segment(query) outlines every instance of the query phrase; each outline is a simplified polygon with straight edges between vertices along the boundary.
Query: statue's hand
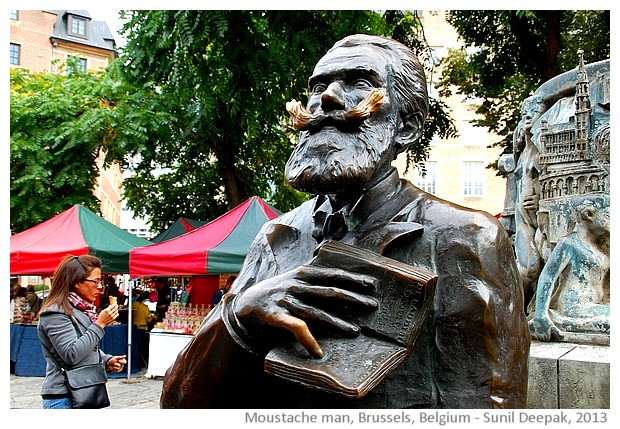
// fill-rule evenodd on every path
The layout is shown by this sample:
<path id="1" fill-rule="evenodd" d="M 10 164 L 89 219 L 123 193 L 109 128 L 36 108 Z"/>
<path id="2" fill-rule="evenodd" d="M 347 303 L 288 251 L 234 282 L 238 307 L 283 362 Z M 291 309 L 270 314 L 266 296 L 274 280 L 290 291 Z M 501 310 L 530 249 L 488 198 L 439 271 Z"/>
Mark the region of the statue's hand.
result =
<path id="1" fill-rule="evenodd" d="M 532 194 L 524 197 L 523 200 L 522 206 L 525 210 L 532 211 L 538 211 L 539 205 L 539 196 L 536 194 Z"/>
<path id="2" fill-rule="evenodd" d="M 551 320 L 547 315 L 540 317 L 535 317 L 529 321 L 529 328 L 533 338 L 543 341 L 561 341 L 563 337 L 560 331 Z"/>
<path id="3" fill-rule="evenodd" d="M 283 329 L 292 333 L 300 344 L 313 356 L 321 358 L 323 354 L 318 343 L 308 328 L 307 321 L 320 321 L 342 331 L 353 334 L 359 333 L 359 326 L 335 316 L 321 307 L 322 303 L 334 308 L 334 304 L 353 304 L 373 308 L 377 307 L 377 301 L 369 295 L 374 291 L 377 280 L 371 276 L 352 273 L 341 269 L 317 267 L 305 265 L 281 275 L 261 281 L 238 295 L 235 300 L 233 309 L 239 321 L 249 333 L 259 331 L 251 328 L 259 326 L 269 326 Z M 346 286 L 346 289 L 338 286 Z"/>

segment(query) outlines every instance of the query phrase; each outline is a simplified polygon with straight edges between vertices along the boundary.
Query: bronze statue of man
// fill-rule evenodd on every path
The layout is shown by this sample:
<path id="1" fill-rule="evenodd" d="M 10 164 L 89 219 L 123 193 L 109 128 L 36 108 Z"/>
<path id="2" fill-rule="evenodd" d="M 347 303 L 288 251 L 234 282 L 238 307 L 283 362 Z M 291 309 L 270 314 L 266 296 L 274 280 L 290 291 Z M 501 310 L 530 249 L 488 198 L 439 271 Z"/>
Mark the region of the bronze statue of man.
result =
<path id="1" fill-rule="evenodd" d="M 291 186 L 318 196 L 265 225 L 252 245 L 241 272 L 226 298 L 212 311 L 166 375 L 160 402 L 164 408 L 524 408 L 530 338 L 524 311 L 522 286 L 507 233 L 494 218 L 486 213 L 457 206 L 426 193 L 400 178 L 390 162 L 421 136 L 428 108 L 426 81 L 419 60 L 407 47 L 391 39 L 355 34 L 336 43 L 318 63 L 309 81 L 309 97 L 306 109 L 292 103 L 288 108 L 301 135 L 285 169 Z M 314 335 L 315 325 L 350 337 L 359 334 L 359 326 L 334 314 L 333 309 L 343 305 L 373 312 L 378 304 L 373 295 L 376 277 L 351 271 L 350 267 L 328 268 L 309 265 L 321 243 L 332 240 L 370 250 L 438 275 L 433 307 L 406 361 L 362 398 L 346 398 L 264 373 L 265 354 L 282 341 L 298 341 L 314 359 L 322 359 L 321 340 Z"/>

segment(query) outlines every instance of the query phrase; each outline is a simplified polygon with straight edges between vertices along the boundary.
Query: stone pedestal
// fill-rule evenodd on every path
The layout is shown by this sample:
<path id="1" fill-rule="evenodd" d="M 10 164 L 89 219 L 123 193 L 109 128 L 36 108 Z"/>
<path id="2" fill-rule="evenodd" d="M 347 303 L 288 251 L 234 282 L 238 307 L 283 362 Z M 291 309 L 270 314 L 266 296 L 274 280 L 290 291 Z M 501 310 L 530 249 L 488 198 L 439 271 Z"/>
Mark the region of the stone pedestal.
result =
<path id="1" fill-rule="evenodd" d="M 582 345 L 570 343 L 532 341 L 530 353 L 527 408 L 540 409 L 597 409 L 610 407 L 610 347 L 591 345 Z"/>

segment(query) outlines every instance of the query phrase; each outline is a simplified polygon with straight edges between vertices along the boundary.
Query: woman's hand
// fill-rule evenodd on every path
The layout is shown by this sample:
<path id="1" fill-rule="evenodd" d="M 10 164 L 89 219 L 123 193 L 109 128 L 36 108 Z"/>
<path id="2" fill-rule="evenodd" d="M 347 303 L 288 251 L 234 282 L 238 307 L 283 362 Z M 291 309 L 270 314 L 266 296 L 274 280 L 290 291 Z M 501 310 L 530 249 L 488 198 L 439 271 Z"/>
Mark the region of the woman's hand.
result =
<path id="1" fill-rule="evenodd" d="M 123 369 L 125 364 L 127 363 L 125 354 L 120 356 L 114 356 L 110 359 L 108 361 L 106 365 L 107 370 L 110 372 L 121 372 Z"/>
<path id="2" fill-rule="evenodd" d="M 100 312 L 97 319 L 95 323 L 101 327 L 102 329 L 114 322 L 118 318 L 119 312 L 119 308 L 117 303 L 113 303 Z"/>

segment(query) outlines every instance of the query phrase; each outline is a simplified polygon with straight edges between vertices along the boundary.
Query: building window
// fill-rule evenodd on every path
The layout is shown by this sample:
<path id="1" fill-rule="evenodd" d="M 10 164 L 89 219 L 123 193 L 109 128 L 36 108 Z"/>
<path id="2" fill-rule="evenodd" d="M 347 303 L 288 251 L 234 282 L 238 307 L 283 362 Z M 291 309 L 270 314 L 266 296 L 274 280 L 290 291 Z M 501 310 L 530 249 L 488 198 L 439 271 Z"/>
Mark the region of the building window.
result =
<path id="1" fill-rule="evenodd" d="M 10 10 L 10 19 L 13 20 L 17 20 L 19 19 L 19 15 L 18 10 Z"/>
<path id="2" fill-rule="evenodd" d="M 87 60 L 82 58 L 80 58 L 77 62 L 76 66 L 78 71 L 84 73 L 87 71 Z"/>
<path id="3" fill-rule="evenodd" d="M 429 161 L 421 163 L 415 170 L 416 176 L 416 186 L 425 191 L 432 194 L 436 194 L 437 188 L 437 162 L 427 162 Z"/>
<path id="4" fill-rule="evenodd" d="M 71 57 L 67 65 L 67 75 L 72 75 L 78 73 L 85 73 L 87 70 L 87 60 L 83 58 Z"/>
<path id="5" fill-rule="evenodd" d="M 11 43 L 10 46 L 10 64 L 15 65 L 19 65 L 20 63 L 20 45 L 18 44 Z"/>
<path id="6" fill-rule="evenodd" d="M 74 36 L 85 38 L 87 37 L 87 21 L 86 19 L 70 15 L 68 22 L 68 34 Z"/>
<path id="7" fill-rule="evenodd" d="M 469 196 L 478 197 L 483 195 L 485 173 L 484 164 L 483 162 L 463 162 L 463 192 L 464 196 Z"/>

